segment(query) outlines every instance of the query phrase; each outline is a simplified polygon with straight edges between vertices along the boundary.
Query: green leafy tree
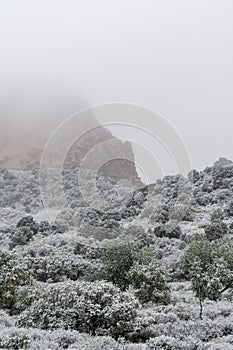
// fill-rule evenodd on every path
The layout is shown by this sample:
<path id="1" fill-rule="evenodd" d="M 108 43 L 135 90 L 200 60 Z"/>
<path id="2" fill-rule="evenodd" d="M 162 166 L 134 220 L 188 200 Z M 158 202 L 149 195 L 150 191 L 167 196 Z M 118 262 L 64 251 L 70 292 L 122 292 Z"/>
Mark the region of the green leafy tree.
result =
<path id="1" fill-rule="evenodd" d="M 168 304 L 170 300 L 170 290 L 167 283 L 166 278 L 166 273 L 157 262 L 152 261 L 148 264 L 141 264 L 138 262 L 135 263 L 129 272 L 130 281 L 135 290 L 135 294 L 142 303 L 146 303 L 151 301 L 157 303 L 161 303 Z"/>
<path id="2" fill-rule="evenodd" d="M 193 290 L 200 303 L 200 318 L 202 318 L 202 304 L 205 299 L 209 299 L 215 301 L 219 300 L 224 292 L 233 287 L 233 239 L 221 239 L 216 241 L 210 242 L 206 236 L 197 235 L 194 240 L 190 245 L 183 259 L 183 269 L 186 275 L 191 279 Z"/>
<path id="3" fill-rule="evenodd" d="M 154 251 L 149 247 L 140 250 L 137 244 L 130 243 L 126 244 L 119 245 L 114 245 L 108 248 L 107 249 L 104 256 L 105 274 L 105 278 L 125 291 L 131 284 L 135 290 L 135 294 L 142 303 L 146 303 L 151 301 L 157 303 L 168 303 L 170 298 L 168 285 L 166 279 L 166 274 L 160 265 L 154 259 Z"/>
<path id="4" fill-rule="evenodd" d="M 139 252 L 138 247 L 135 245 L 129 243 L 127 244 L 113 245 L 107 248 L 104 254 L 103 258 L 105 273 L 105 279 L 111 282 L 119 287 L 120 289 L 125 290 L 130 284 L 129 270 L 130 270 L 134 263 L 137 259 Z"/>

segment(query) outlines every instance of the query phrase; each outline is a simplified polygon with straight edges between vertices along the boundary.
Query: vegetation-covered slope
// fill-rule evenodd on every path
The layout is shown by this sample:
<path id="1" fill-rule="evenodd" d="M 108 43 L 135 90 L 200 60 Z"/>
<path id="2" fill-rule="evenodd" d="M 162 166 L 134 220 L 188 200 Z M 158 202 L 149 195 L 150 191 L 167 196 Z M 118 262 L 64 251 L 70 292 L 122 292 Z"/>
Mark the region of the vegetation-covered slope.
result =
<path id="1" fill-rule="evenodd" d="M 0 349 L 73 349 L 120 350 L 127 349 L 212 350 L 233 348 L 233 311 L 232 304 L 233 270 L 233 165 L 217 164 L 200 172 L 194 171 L 186 178 L 180 175 L 167 176 L 148 188 L 125 195 L 122 206 L 116 212 L 103 212 L 90 207 L 88 203 L 97 201 L 87 183 L 88 204 L 83 198 L 76 180 L 77 168 L 65 169 L 63 180 L 64 188 L 70 208 L 60 212 L 54 223 L 46 221 L 40 195 L 37 170 L 18 172 L 0 169 L 0 236 L 1 242 L 0 265 Z M 99 174 L 98 183 L 99 192 L 110 204 L 121 200 L 119 184 L 104 175 Z"/>

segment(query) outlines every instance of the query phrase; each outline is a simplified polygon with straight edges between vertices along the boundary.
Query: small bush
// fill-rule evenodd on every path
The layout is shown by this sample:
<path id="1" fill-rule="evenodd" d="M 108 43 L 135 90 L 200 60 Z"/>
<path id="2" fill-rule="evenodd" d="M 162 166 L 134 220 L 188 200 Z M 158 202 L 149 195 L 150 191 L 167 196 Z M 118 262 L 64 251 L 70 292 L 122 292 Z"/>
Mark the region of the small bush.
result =
<path id="1" fill-rule="evenodd" d="M 147 345 L 149 350 L 196 350 L 198 349 L 197 344 L 197 342 L 190 342 L 182 341 L 178 339 L 172 337 L 166 336 L 162 336 L 155 338 L 148 341 Z"/>
<path id="2" fill-rule="evenodd" d="M 15 311 L 15 305 L 18 300 L 18 291 L 21 286 L 30 285 L 31 281 L 29 273 L 23 268 L 18 265 L 16 260 L 9 254 L 0 251 L 0 287 L 1 285 L 0 292 L 0 308 L 5 309 L 9 309 L 10 313 Z"/>
<path id="3" fill-rule="evenodd" d="M 0 340 L 0 345 L 1 349 L 17 350 L 28 349 L 29 347 L 29 340 L 27 336 L 25 335 L 21 335 L 23 336 L 19 336 L 6 339 Z"/>
<path id="4" fill-rule="evenodd" d="M 210 241 L 213 241 L 221 238 L 228 233 L 228 228 L 226 224 L 221 220 L 215 220 L 205 227 L 205 233 L 207 237 Z"/>
<path id="5" fill-rule="evenodd" d="M 181 238 L 182 232 L 177 222 L 178 221 L 171 221 L 166 224 L 162 225 L 156 225 L 154 229 L 154 232 L 156 236 L 161 238 L 164 237 L 179 239 Z"/>
<path id="6" fill-rule="evenodd" d="M 9 244 L 10 249 L 12 249 L 17 246 L 20 245 L 26 245 L 33 237 L 33 231 L 27 226 L 21 226 L 23 227 L 18 227 L 13 230 L 10 236 L 11 241 Z"/>
<path id="7" fill-rule="evenodd" d="M 177 204 L 173 206 L 172 207 L 169 211 L 169 216 L 170 220 L 175 220 L 179 222 L 184 221 L 192 221 L 193 219 L 193 218 L 191 214 L 190 208 L 188 205 L 182 204 Z"/>
<path id="8" fill-rule="evenodd" d="M 33 217 L 29 215 L 29 216 L 24 217 L 18 222 L 16 226 L 17 228 L 22 227 L 27 227 L 34 233 L 32 234 L 37 234 L 38 232 L 38 224 L 34 221 Z"/>
<path id="9" fill-rule="evenodd" d="M 211 215 L 211 222 L 220 221 L 224 219 L 224 213 L 222 209 L 220 208 L 216 209 L 215 209 Z"/>
<path id="10" fill-rule="evenodd" d="M 232 217 L 233 215 L 233 200 L 231 200 L 228 204 L 226 210 L 226 214 L 230 217 Z"/>

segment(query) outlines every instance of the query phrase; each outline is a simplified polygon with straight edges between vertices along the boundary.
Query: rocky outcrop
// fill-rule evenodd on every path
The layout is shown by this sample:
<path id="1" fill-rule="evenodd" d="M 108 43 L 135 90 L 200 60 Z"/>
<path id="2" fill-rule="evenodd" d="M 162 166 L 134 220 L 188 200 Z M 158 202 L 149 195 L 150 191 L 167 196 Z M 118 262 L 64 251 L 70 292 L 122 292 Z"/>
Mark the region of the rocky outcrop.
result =
<path id="1" fill-rule="evenodd" d="M 225 166 L 232 165 L 233 163 L 232 161 L 227 159 L 228 158 L 220 157 L 222 158 L 218 158 L 220 159 L 214 163 L 214 166 L 219 166 L 217 165 Z"/>
<path id="2" fill-rule="evenodd" d="M 102 164 L 98 170 L 107 175 L 112 177 L 117 181 L 124 179 L 128 180 L 132 183 L 139 185 L 142 184 L 138 176 L 134 160 L 134 155 L 130 142 L 123 142 L 112 135 L 111 131 L 100 125 L 92 130 L 92 126 L 98 123 L 93 115 L 88 117 L 88 120 L 80 120 L 76 127 L 80 129 L 89 129 L 89 131 L 84 133 L 81 137 L 77 139 L 69 149 L 64 160 L 64 167 L 72 166 L 73 163 L 81 162 L 86 155 L 90 152 L 94 154 L 93 161 L 94 163 L 97 157 L 102 157 L 102 163 L 100 159 L 97 160 Z M 45 119 L 38 124 L 25 127 L 13 125 L 9 126 L 6 122 L 1 128 L 0 143 L 0 166 L 10 169 L 22 170 L 31 169 L 40 165 L 41 157 L 46 144 L 52 133 L 57 128 L 57 121 L 47 123 Z M 59 157 L 67 146 L 66 141 L 67 136 L 71 133 L 75 134 L 75 129 L 72 125 L 72 130 L 68 128 L 65 132 L 59 145 L 55 144 L 53 148 L 50 148 L 50 153 L 49 161 L 47 165 L 51 167 L 57 167 Z M 101 153 L 98 149 L 101 144 Z M 110 159 L 107 163 L 105 159 Z"/>

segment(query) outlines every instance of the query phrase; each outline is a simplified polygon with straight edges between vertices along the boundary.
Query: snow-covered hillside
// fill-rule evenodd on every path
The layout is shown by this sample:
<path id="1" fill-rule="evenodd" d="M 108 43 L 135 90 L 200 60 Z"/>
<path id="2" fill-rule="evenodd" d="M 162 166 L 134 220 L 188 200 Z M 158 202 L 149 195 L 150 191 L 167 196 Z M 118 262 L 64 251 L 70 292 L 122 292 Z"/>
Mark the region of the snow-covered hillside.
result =
<path id="1" fill-rule="evenodd" d="M 93 193 L 88 170 L 86 176 L 85 198 L 77 180 L 78 166 L 63 172 L 63 186 L 68 206 L 54 211 L 54 223 L 48 217 L 40 193 L 38 169 L 23 171 L 12 171 L 0 168 L 0 345 L 0 349 L 23 349 L 134 350 L 168 349 L 173 350 L 233 350 L 233 312 L 232 301 L 233 279 L 233 165 L 216 164 L 201 171 L 192 171 L 186 179 L 182 175 L 168 176 L 143 189 L 133 189 L 130 194 L 125 187 L 103 174 L 98 174 L 97 185 L 98 192 Z M 104 198 L 109 210 L 97 206 L 99 198 Z"/>

